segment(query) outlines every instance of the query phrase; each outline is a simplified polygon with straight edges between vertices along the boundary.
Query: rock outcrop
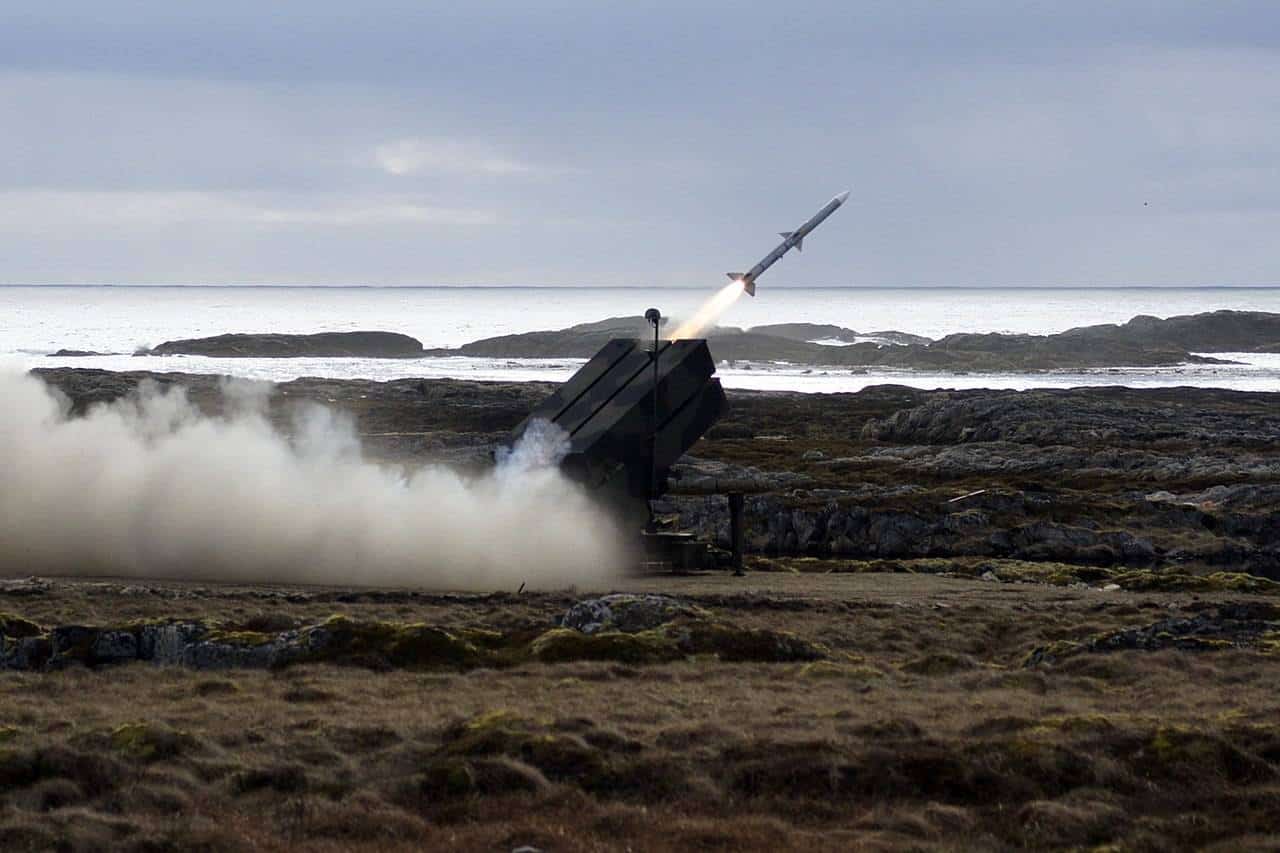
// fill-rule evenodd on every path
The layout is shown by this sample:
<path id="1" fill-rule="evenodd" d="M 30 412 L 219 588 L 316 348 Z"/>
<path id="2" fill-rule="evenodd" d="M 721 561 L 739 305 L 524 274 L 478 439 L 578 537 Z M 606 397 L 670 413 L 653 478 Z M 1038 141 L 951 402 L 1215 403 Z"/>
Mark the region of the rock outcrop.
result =
<path id="1" fill-rule="evenodd" d="M 169 355 L 194 355 L 225 358 L 255 357 L 263 358 L 317 357 L 409 358 L 420 357 L 424 351 L 420 341 L 403 334 L 380 331 L 357 331 L 308 334 L 226 334 L 203 338 L 167 341 L 149 350 L 138 351 L 138 355 L 164 356 Z"/>
<path id="2" fill-rule="evenodd" d="M 1243 648 L 1271 652 L 1280 651 L 1280 608 L 1268 603 L 1247 602 L 1211 605 L 1190 616 L 1181 615 L 1159 620 L 1151 624 L 1104 633 L 1077 641 L 1065 640 L 1038 647 L 1028 654 L 1023 664 L 1029 667 L 1053 664 L 1076 655 L 1088 653 L 1105 653 L 1129 650 L 1152 651 L 1171 648 L 1196 652 L 1209 652 Z"/>
<path id="3" fill-rule="evenodd" d="M 776 663 L 819 660 L 829 656 L 825 647 L 785 632 L 743 627 L 713 618 L 709 611 L 662 596 L 612 596 L 575 605 L 564 620 L 567 624 L 588 613 L 604 621 L 584 623 L 581 629 L 554 626 L 531 638 L 521 631 L 508 634 L 477 628 L 445 628 L 423 624 L 362 620 L 336 615 L 318 623 L 279 632 L 263 632 L 215 622 L 174 620 L 139 622 L 113 627 L 60 624 L 47 629 L 17 616 L 0 614 L 0 669 L 49 671 L 78 665 L 92 668 L 139 661 L 204 670 L 239 668 L 281 668 L 305 662 L 389 668 L 467 670 L 481 667 L 502 668 L 531 661 L 549 663 L 608 660 L 634 664 L 663 663 L 698 655 L 714 655 L 725 661 Z"/>
<path id="4" fill-rule="evenodd" d="M 1107 324 L 1077 328 L 1053 335 L 985 334 L 953 334 L 936 341 L 891 330 L 865 333 L 833 325 L 795 323 L 768 325 L 743 330 L 727 326 L 708 330 L 713 355 L 720 361 L 776 361 L 837 367 L 874 367 L 972 371 L 1019 371 L 1129 366 L 1144 367 L 1224 361 L 1196 353 L 1215 352 L 1268 351 L 1280 346 L 1280 313 L 1220 311 L 1165 319 L 1140 316 L 1123 325 Z M 590 357 L 612 337 L 647 338 L 648 328 L 641 317 L 621 317 L 562 329 L 501 336 L 468 343 L 455 350 L 434 350 L 430 353 L 490 357 Z M 844 345 L 818 344 L 817 340 L 849 341 Z"/>
<path id="5" fill-rule="evenodd" d="M 1107 342 L 1122 338 L 1142 347 L 1183 349 L 1195 352 L 1229 352 L 1274 351 L 1280 344 L 1280 315 L 1272 313 L 1229 310 L 1221 310 L 1191 315 L 1180 315 L 1162 319 L 1147 315 L 1138 315 L 1123 325 L 1107 324 L 1073 328 L 1060 336 L 1090 342 Z"/>

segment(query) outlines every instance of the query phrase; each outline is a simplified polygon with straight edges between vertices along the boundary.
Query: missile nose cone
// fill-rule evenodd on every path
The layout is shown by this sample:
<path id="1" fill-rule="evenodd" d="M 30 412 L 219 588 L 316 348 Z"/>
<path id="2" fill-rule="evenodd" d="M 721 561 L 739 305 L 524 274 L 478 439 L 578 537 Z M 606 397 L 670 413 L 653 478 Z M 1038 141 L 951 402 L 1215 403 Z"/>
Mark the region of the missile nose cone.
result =
<path id="1" fill-rule="evenodd" d="M 848 190 L 836 196 L 834 200 L 841 204 L 843 204 L 851 193 Z"/>

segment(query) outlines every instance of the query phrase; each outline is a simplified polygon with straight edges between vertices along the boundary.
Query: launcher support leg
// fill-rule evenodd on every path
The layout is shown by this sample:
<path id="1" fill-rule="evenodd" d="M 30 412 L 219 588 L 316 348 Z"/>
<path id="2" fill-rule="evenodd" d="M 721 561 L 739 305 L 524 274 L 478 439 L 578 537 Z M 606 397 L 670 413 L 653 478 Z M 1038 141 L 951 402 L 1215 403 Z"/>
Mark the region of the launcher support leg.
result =
<path id="1" fill-rule="evenodd" d="M 735 576 L 744 576 L 743 564 L 745 535 L 744 522 L 744 515 L 745 499 L 742 493 L 731 493 L 727 495 L 730 518 L 730 531 L 732 562 Z"/>

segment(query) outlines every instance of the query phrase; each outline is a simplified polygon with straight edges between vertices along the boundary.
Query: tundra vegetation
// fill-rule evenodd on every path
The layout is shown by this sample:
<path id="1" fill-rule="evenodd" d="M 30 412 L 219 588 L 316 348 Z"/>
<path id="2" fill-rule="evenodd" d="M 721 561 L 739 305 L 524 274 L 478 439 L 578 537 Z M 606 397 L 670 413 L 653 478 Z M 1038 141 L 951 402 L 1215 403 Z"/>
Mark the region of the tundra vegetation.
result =
<path id="1" fill-rule="evenodd" d="M 1280 600 L 1276 580 L 1280 412 L 1270 395 L 1208 391 L 930 392 L 883 387 L 852 395 L 731 394 L 732 412 L 683 463 L 688 474 L 772 477 L 776 490 L 748 501 L 749 574 L 617 579 L 614 592 L 667 595 L 651 612 L 601 614 L 594 589 L 452 594 L 412 590 L 34 577 L 12 565 L 1 583 L 0 834 L 6 849 L 457 849 L 628 850 L 745 849 L 1263 849 L 1280 830 L 1280 732 L 1274 686 L 1280 673 Z M 483 450 L 521 418 L 546 387 L 455 382 L 361 383 L 311 379 L 276 387 L 270 403 L 283 424 L 291 399 L 323 399 L 356 415 L 371 454 L 392 462 L 434 458 L 483 467 Z M 49 371 L 75 408 L 130 392 L 139 375 Z M 726 519 L 716 498 L 672 496 L 663 515 L 721 540 Z M 221 404 L 213 378 L 159 376 L 191 386 L 194 401 L 213 412 Z"/>
<path id="2" fill-rule="evenodd" d="M 1048 847 L 1142 849 L 1252 846 L 1280 829 L 1280 737 L 1273 685 L 1280 672 L 1280 598 L 1265 591 L 1145 591 L 1016 580 L 980 580 L 962 572 L 840 572 L 781 559 L 785 571 L 621 581 L 636 593 L 660 590 L 680 604 L 651 627 L 602 625 L 591 633 L 557 624 L 584 595 L 579 592 L 451 595 L 409 591 L 66 580 L 10 581 L 0 586 L 6 647 L 74 625 L 93 636 L 171 624 L 199 626 L 212 651 L 172 665 L 96 657 L 93 640 L 68 645 L 55 665 L 0 673 L 0 830 L 8 849 L 511 849 L 526 844 L 545 850 L 956 848 Z M 248 664 L 234 652 L 310 631 L 328 631 L 327 651 L 271 663 Z"/>

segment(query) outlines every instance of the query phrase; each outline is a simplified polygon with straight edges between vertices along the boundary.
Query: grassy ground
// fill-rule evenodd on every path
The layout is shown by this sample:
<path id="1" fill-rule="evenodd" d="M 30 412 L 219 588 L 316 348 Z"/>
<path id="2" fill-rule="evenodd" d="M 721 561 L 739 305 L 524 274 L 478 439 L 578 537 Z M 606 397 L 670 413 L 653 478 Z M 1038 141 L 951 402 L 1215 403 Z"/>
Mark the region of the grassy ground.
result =
<path id="1" fill-rule="evenodd" d="M 305 665 L 277 671 L 199 671 L 141 665 L 0 675 L 0 833 L 5 849 L 510 849 L 527 844 L 546 850 L 922 849 L 1263 847 L 1280 828 L 1280 729 L 1275 688 L 1280 659 L 1265 646 L 1079 654 L 1051 664 L 1023 666 L 1028 652 L 1235 602 L 1274 609 L 1275 596 L 1229 592 L 1153 592 L 975 580 L 931 574 L 846 572 L 636 579 L 618 587 L 671 593 L 744 630 L 788 631 L 825 649 L 825 659 L 807 663 L 734 662 L 706 653 L 660 663 L 581 660 L 474 668 Z M 447 596 L 402 591 L 57 581 L 41 593 L 0 595 L 0 609 L 45 626 L 181 616 L 273 631 L 333 616 L 525 635 L 545 631 L 581 592 Z"/>

